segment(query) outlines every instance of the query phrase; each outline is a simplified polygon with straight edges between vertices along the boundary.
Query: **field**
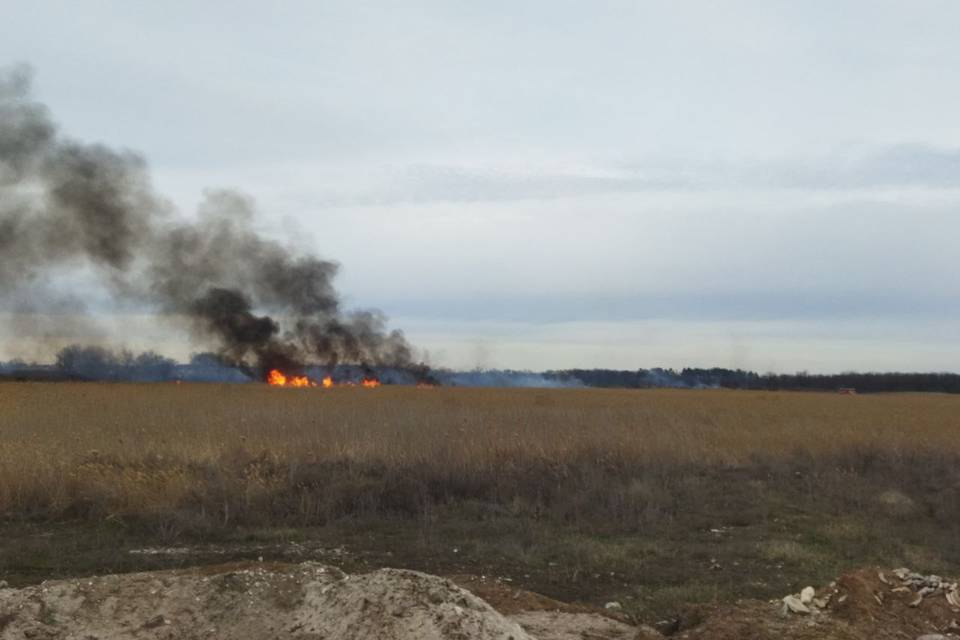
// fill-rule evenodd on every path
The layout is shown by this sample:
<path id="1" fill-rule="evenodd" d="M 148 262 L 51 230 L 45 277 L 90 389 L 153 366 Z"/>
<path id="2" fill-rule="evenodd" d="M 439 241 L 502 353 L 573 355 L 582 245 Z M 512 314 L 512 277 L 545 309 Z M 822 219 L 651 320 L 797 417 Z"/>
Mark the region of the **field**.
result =
<path id="1" fill-rule="evenodd" d="M 658 390 L 377 388 L 278 389 L 260 385 L 177 385 L 0 383 L 0 576 L 17 585 L 52 577 L 262 556 L 334 556 L 346 567 L 405 566 L 439 573 L 495 575 L 555 597 L 597 603 L 616 599 L 642 620 L 669 614 L 684 603 L 780 596 L 858 565 L 879 562 L 947 574 L 960 573 L 960 397 L 930 394 L 840 396 L 836 394 Z"/>

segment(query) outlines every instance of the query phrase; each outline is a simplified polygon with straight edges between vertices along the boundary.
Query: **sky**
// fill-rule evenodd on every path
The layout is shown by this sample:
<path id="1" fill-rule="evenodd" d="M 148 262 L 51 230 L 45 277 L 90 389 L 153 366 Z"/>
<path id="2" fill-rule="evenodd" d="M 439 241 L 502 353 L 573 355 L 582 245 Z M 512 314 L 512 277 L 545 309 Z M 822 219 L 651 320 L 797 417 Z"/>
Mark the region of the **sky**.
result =
<path id="1" fill-rule="evenodd" d="M 139 151 L 150 163 L 155 186 L 190 217 L 208 188 L 238 188 L 257 200 L 261 231 L 341 263 L 339 287 L 348 306 L 382 308 L 436 366 L 517 368 L 726 366 L 768 371 L 926 370 L 960 371 L 960 278 L 956 278 L 960 240 L 960 52 L 960 3 L 952 1 L 640 1 L 340 2 L 59 2 L 39 0 L 6 5 L 0 28 L 0 62 L 32 65 L 35 92 L 71 137 Z M 133 347 L 163 345 L 176 356 L 188 347 L 146 316 L 116 321 L 116 335 Z"/>

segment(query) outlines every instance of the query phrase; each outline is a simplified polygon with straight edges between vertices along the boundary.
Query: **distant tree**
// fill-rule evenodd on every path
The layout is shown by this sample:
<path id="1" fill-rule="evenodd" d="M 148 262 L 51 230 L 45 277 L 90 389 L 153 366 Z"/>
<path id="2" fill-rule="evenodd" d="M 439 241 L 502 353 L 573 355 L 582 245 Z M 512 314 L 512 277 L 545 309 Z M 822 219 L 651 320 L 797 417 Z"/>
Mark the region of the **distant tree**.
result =
<path id="1" fill-rule="evenodd" d="M 163 381 L 174 378 L 176 362 L 150 350 L 136 355 L 127 350 L 114 351 L 98 346 L 69 345 L 58 352 L 55 361 L 56 368 L 71 376 L 91 380 Z"/>

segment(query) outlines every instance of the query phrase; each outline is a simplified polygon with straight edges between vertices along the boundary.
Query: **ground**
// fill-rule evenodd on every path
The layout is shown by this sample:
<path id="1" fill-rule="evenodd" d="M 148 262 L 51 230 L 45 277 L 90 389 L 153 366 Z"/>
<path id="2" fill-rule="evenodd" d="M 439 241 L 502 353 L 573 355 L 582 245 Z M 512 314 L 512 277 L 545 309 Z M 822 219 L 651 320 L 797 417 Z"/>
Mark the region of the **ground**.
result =
<path id="1" fill-rule="evenodd" d="M 595 611 L 615 600 L 626 619 L 649 624 L 699 616 L 699 611 L 747 600 L 766 602 L 868 565 L 888 564 L 953 575 L 960 571 L 960 398 L 929 393 L 847 397 L 831 394 L 701 391 L 397 389 L 284 390 L 255 385 L 0 384 L 0 579 L 21 587 L 52 578 L 219 564 L 230 560 L 294 562 L 317 561 L 359 573 L 390 566 L 445 576 L 484 576 L 524 591 Z"/>
<path id="2" fill-rule="evenodd" d="M 902 638 L 948 639 L 960 637 L 960 586 L 946 578 L 913 575 L 919 583 L 895 577 L 898 571 L 873 567 L 852 572 L 816 589 L 809 587 L 802 613 L 789 610 L 782 602 L 749 600 L 692 609 L 670 626 L 657 629 L 631 621 L 611 602 L 603 609 L 566 604 L 486 576 L 461 575 L 445 578 L 407 570 L 383 569 L 349 575 L 338 568 L 314 562 L 290 564 L 258 560 L 172 570 L 45 581 L 41 585 L 16 589 L 0 587 L 0 637 L 54 640 L 80 637 L 112 640 L 121 638 L 239 640 L 267 638 L 361 640 L 655 640 L 666 636 L 694 640 L 892 640 Z M 936 579 L 937 589 L 921 587 Z"/>

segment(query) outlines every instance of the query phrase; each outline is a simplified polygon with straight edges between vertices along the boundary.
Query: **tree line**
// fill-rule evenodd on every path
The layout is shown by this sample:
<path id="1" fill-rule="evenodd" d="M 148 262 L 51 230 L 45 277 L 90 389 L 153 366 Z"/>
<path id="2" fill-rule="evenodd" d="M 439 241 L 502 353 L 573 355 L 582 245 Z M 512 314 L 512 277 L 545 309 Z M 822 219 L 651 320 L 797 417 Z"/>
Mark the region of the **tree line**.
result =
<path id="1" fill-rule="evenodd" d="M 848 372 L 833 374 L 815 374 L 804 372 L 789 374 L 768 373 L 762 374 L 749 370 L 718 368 L 694 368 L 672 369 L 654 368 L 631 370 L 592 369 L 573 369 L 545 372 L 545 377 L 559 381 L 579 381 L 586 386 L 599 387 L 642 388 L 672 387 L 677 388 L 725 388 L 732 389 L 833 391 L 841 389 L 853 389 L 860 393 L 895 392 L 929 392 L 960 393 L 960 374 L 950 373 L 860 372 Z"/>

